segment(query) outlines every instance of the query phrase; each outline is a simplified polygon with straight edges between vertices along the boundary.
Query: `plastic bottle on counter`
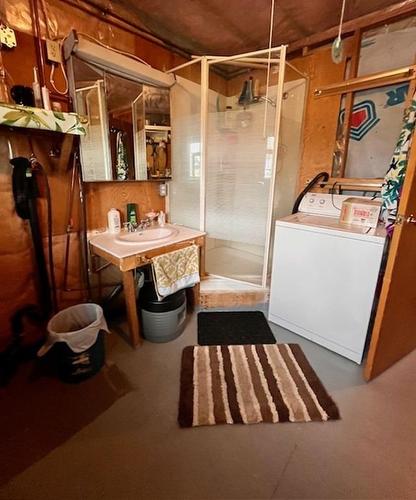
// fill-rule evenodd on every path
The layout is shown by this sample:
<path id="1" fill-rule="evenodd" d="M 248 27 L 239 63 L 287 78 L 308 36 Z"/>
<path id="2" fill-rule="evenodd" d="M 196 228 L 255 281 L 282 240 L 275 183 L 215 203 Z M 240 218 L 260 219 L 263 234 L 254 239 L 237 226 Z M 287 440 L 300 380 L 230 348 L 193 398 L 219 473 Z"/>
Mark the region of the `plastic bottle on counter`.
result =
<path id="1" fill-rule="evenodd" d="M 121 231 L 121 227 L 120 214 L 118 210 L 114 208 L 112 208 L 108 211 L 107 215 L 108 225 L 108 231 L 111 233 L 118 233 Z"/>

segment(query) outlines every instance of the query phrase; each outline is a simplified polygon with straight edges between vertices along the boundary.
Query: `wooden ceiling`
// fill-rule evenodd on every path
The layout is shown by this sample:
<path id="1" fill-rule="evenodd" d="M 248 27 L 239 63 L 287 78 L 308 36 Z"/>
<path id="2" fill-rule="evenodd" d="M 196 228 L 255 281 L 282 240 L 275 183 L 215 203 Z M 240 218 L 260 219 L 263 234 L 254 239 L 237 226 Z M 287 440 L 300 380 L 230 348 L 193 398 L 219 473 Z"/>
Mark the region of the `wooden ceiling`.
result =
<path id="1" fill-rule="evenodd" d="M 268 44 L 268 36 L 271 0 L 88 0 L 80 0 L 84 3 L 94 6 L 160 38 L 191 54 L 204 55 L 227 55 L 266 48 Z M 339 22 L 342 0 L 276 0 L 273 44 L 278 45 L 283 43 L 290 44 L 336 26 Z M 394 0 L 346 0 L 344 23 L 380 10 L 399 4 L 404 5 L 415 2 L 411 0 L 399 2 Z"/>

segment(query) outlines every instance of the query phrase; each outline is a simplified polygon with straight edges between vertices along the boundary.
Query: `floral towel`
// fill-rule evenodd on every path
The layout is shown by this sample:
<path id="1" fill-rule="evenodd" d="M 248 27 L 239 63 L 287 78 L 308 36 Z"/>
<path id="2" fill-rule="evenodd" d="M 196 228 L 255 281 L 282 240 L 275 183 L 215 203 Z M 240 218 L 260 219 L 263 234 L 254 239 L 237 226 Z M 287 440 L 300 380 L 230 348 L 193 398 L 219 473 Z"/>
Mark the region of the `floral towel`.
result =
<path id="1" fill-rule="evenodd" d="M 409 152 L 416 120 L 416 91 L 412 99 L 410 106 L 406 109 L 403 121 L 403 126 L 388 170 L 385 177 L 381 193 L 383 201 L 382 208 L 382 217 L 385 223 L 388 234 L 391 235 L 393 231 L 394 225 L 396 219 L 398 206 L 402 188 L 404 182 L 407 166 Z"/>
<path id="2" fill-rule="evenodd" d="M 152 266 L 155 288 L 160 301 L 165 297 L 172 294 L 181 289 L 189 287 L 194 285 L 200 281 L 199 270 L 199 247 L 196 245 L 192 245 L 185 248 L 164 254 L 153 258 L 152 261 Z"/>
<path id="3" fill-rule="evenodd" d="M 128 180 L 128 162 L 126 146 L 124 142 L 124 132 L 118 130 L 116 138 L 116 151 L 117 159 L 116 164 L 117 180 Z"/>

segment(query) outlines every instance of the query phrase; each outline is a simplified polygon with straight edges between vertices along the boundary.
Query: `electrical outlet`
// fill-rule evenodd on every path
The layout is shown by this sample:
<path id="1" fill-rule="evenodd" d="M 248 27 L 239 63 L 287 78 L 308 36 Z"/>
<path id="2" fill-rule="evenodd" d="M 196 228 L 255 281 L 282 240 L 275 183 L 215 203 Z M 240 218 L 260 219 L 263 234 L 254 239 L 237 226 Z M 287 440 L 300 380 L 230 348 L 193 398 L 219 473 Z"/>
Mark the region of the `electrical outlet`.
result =
<path id="1" fill-rule="evenodd" d="M 46 41 L 47 57 L 48 61 L 56 63 L 62 63 L 61 47 L 59 42 L 47 39 Z"/>
<path id="2" fill-rule="evenodd" d="M 162 198 L 163 197 L 167 196 L 167 185 L 166 183 L 163 183 L 159 184 L 159 194 Z"/>
<path id="3" fill-rule="evenodd" d="M 16 38 L 14 30 L 9 27 L 2 24 L 0 26 L 0 50 L 1 48 L 2 43 L 3 44 L 9 48 L 13 48 L 17 46 Z"/>

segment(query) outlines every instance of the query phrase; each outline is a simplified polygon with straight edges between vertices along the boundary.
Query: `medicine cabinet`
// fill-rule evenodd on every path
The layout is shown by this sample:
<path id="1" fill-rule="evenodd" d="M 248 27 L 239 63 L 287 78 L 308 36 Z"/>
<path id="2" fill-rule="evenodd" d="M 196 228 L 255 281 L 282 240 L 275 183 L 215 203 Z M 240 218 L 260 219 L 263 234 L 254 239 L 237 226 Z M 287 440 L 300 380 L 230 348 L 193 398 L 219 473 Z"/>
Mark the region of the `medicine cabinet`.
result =
<path id="1" fill-rule="evenodd" d="M 111 181 L 124 181 L 165 180 L 171 178 L 171 143 L 169 82 L 171 77 L 119 54 L 111 65 L 114 53 L 110 50 L 88 42 L 83 44 L 91 52 L 90 56 L 72 49 L 68 61 L 68 68 L 71 92 L 76 111 L 88 118 L 89 126 L 85 136 L 80 138 L 80 155 L 84 182 Z M 137 67 L 144 67 L 144 76 L 142 80 L 137 73 Z M 155 85 L 160 78 L 163 86 Z M 125 63 L 126 67 L 120 66 L 120 61 Z M 130 71 L 131 65 L 136 71 Z M 102 60 L 96 59 L 98 54 Z M 79 42 L 73 46 L 80 46 Z"/>

